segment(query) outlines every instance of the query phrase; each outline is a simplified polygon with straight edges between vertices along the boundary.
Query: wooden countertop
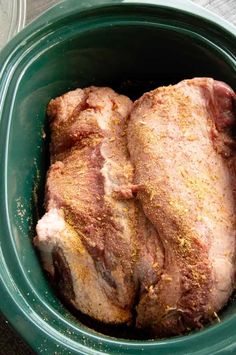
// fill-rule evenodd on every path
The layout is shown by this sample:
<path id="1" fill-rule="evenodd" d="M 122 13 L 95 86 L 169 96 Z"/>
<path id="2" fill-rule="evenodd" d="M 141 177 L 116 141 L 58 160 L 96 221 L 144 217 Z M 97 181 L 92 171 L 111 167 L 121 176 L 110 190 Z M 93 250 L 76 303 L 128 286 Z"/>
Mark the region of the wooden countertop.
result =
<path id="1" fill-rule="evenodd" d="M 192 2 L 194 2 L 220 15 L 236 25 L 236 0 L 192 0 Z M 49 7 L 59 2 L 58 0 L 27 0 L 28 7 L 27 12 L 27 22 L 29 22 L 33 19 L 39 14 L 44 11 Z"/>

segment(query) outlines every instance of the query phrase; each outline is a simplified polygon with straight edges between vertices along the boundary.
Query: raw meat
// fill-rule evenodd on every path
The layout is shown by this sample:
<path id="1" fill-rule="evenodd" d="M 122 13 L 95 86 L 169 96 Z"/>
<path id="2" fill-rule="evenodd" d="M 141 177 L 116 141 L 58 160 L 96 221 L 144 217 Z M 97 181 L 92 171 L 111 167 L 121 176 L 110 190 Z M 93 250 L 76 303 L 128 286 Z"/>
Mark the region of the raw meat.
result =
<path id="1" fill-rule="evenodd" d="M 217 313 L 227 302 L 234 289 L 236 264 L 235 219 L 235 141 L 233 135 L 235 124 L 235 92 L 224 83 L 208 78 L 196 78 L 191 80 L 185 80 L 174 86 L 162 87 L 145 94 L 133 104 L 129 98 L 115 93 L 112 89 L 92 87 L 72 91 L 50 102 L 48 109 L 51 132 L 51 165 L 47 176 L 45 204 L 46 212 L 37 225 L 37 235 L 34 242 L 41 252 L 44 268 L 51 274 L 64 298 L 82 312 L 99 321 L 116 324 L 136 322 L 137 327 L 147 330 L 150 337 L 160 337 L 181 334 L 193 329 L 200 328 L 207 322 L 218 317 Z"/>
<path id="2" fill-rule="evenodd" d="M 83 90 L 78 89 L 51 101 L 48 108 L 51 128 L 51 157 L 52 163 L 48 173 L 46 187 L 46 213 L 38 223 L 35 243 L 40 250 L 44 261 L 44 267 L 53 275 L 59 277 L 59 288 L 66 299 L 82 312 L 100 321 L 108 323 L 121 323 L 130 322 L 136 287 L 133 275 L 133 261 L 135 253 L 136 223 L 136 208 L 133 200 L 126 200 L 128 192 L 132 197 L 132 188 L 133 170 L 128 157 L 125 131 L 127 118 L 132 106 L 131 102 L 127 97 L 116 94 L 112 89 L 91 87 Z M 122 186 L 127 187 L 125 192 Z"/>
<path id="3" fill-rule="evenodd" d="M 235 94 L 227 85 L 209 78 L 197 78 L 190 80 L 185 80 L 174 86 L 162 87 L 145 94 L 134 103 L 128 128 L 128 146 L 135 171 L 134 183 L 138 185 L 137 196 L 147 217 L 158 233 L 164 249 L 164 263 L 159 282 L 154 282 L 142 295 L 137 308 L 136 326 L 149 329 L 150 334 L 165 336 L 179 334 L 191 329 L 201 327 L 207 321 L 217 316 L 216 314 L 227 302 L 234 288 L 235 268 L 235 143 L 231 135 L 232 126 L 235 125 Z"/>

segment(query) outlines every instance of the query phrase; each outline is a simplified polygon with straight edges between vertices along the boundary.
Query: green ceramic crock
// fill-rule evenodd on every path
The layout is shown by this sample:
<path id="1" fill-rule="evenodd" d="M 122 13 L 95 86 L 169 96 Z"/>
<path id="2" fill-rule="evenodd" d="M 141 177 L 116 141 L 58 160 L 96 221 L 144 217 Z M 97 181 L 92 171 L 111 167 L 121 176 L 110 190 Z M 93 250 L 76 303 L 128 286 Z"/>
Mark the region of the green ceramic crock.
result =
<path id="1" fill-rule="evenodd" d="M 37 217 L 42 211 L 45 174 L 48 164 L 48 141 L 44 139 L 44 133 L 47 129 L 45 110 L 47 104 L 50 99 L 74 88 L 90 85 L 108 85 L 135 98 L 144 90 L 163 84 L 174 83 L 182 79 L 197 76 L 210 76 L 226 82 L 236 89 L 236 32 L 234 27 L 215 15 L 187 1 L 153 1 L 69 0 L 61 3 L 45 13 L 14 38 L 0 54 L 0 238 L 1 244 L 0 255 L 0 298 L 1 310 L 13 326 L 38 354 L 164 354 L 236 354 L 236 303 L 232 303 L 220 314 L 221 322 L 186 336 L 154 341 L 137 341 L 118 339 L 100 334 L 78 322 L 65 308 L 56 297 L 41 268 L 38 256 L 32 245 Z"/>

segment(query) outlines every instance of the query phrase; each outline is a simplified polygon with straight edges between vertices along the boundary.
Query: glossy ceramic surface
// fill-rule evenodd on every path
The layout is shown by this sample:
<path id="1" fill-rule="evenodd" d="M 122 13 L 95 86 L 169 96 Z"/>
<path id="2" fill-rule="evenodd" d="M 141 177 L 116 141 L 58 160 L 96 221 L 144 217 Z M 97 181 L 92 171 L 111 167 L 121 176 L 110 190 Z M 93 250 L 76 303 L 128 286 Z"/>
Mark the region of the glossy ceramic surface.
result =
<path id="1" fill-rule="evenodd" d="M 227 354 L 236 352 L 236 304 L 232 302 L 221 315 L 222 322 L 187 336 L 158 341 L 129 341 L 110 337 L 99 334 L 80 323 L 65 309 L 55 295 L 42 271 L 38 256 L 32 245 L 37 217 L 43 210 L 43 192 L 46 170 L 48 166 L 48 141 L 44 139 L 44 133 L 47 129 L 45 110 L 50 99 L 76 87 L 91 85 L 108 85 L 123 93 L 128 93 L 135 99 L 142 91 L 163 84 L 174 83 L 181 79 L 196 76 L 212 76 L 219 80 L 223 80 L 236 89 L 236 50 L 235 46 L 236 32 L 234 27 L 212 14 L 189 2 L 164 1 L 121 1 L 89 0 L 85 1 L 67 0 L 47 12 L 14 38 L 0 54 L 0 197 L 0 227 L 1 247 L 0 251 L 1 303 L 2 311 L 12 324 L 37 353 L 54 354 L 98 354 L 102 353 L 117 354 Z"/>

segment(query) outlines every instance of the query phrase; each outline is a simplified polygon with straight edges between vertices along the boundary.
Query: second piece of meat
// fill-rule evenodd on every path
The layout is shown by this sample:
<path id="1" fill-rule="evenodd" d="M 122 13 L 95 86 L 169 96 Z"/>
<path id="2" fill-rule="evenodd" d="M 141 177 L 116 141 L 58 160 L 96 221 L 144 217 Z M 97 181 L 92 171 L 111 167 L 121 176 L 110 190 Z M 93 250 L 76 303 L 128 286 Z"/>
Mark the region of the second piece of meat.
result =
<path id="1" fill-rule="evenodd" d="M 203 323 L 216 316 L 216 312 L 220 310 L 228 300 L 233 290 L 235 273 L 235 178 L 234 163 L 235 153 L 233 149 L 234 143 L 230 135 L 230 130 L 235 122 L 234 108 L 235 102 L 235 93 L 226 85 L 209 78 L 198 78 L 190 80 L 185 80 L 174 86 L 162 87 L 145 94 L 135 102 L 128 128 L 128 144 L 132 162 L 135 169 L 135 184 L 139 184 L 138 197 L 145 213 L 158 232 L 164 248 L 164 265 L 160 281 L 151 285 L 142 295 L 137 310 L 137 326 L 149 329 L 152 334 L 164 336 L 179 334 L 188 330 L 201 327 Z"/>

